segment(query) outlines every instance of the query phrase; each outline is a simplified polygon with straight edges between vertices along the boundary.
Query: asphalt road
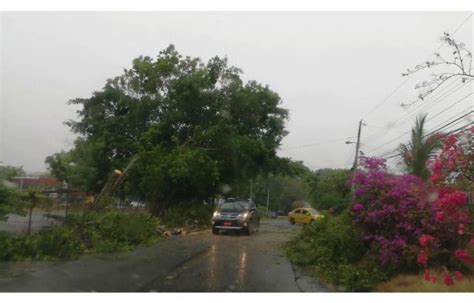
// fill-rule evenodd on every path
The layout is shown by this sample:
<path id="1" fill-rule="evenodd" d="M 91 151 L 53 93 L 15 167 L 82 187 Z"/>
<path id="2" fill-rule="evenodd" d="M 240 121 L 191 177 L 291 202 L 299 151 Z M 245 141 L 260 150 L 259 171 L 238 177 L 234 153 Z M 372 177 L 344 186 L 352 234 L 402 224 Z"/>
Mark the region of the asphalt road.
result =
<path id="1" fill-rule="evenodd" d="M 0 231 L 6 231 L 12 233 L 26 233 L 28 228 L 29 214 L 26 212 L 25 216 L 21 216 L 13 214 L 9 214 L 6 221 L 0 221 Z M 45 227 L 49 226 L 56 222 L 56 221 L 45 216 L 47 214 L 57 215 L 60 216 L 64 216 L 66 210 L 53 210 L 49 211 L 38 209 L 34 209 L 32 213 L 32 224 L 31 228 L 32 232 L 36 232 L 40 230 Z"/>
<path id="2" fill-rule="evenodd" d="M 260 231 L 250 236 L 241 235 L 234 233 L 215 235 L 208 231 L 166 239 L 153 246 L 139 248 L 130 253 L 113 255 L 88 255 L 74 261 L 53 263 L 44 262 L 22 263 L 0 263 L 0 292 L 66 292 L 73 291 L 88 292 L 92 291 L 105 292 L 280 292 L 325 291 L 325 288 L 293 267 L 284 257 L 282 245 L 301 227 L 291 225 L 284 219 L 271 219 L 262 221 Z"/>

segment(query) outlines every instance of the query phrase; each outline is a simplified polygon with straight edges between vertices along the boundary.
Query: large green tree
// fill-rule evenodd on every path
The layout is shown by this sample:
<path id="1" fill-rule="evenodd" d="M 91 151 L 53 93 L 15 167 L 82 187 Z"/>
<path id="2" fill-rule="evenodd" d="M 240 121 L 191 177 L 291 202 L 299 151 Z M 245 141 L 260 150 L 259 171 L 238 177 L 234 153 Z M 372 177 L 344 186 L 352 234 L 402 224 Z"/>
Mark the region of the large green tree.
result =
<path id="1" fill-rule="evenodd" d="M 25 173 L 21 167 L 7 166 L 0 166 L 0 181 L 3 180 L 11 181 L 14 177 L 16 177 L 20 176 Z"/>
<path id="2" fill-rule="evenodd" d="M 205 63 L 200 58 L 182 57 L 171 44 L 155 58 L 141 57 L 134 59 L 131 69 L 126 69 L 122 75 L 108 81 L 103 89 L 94 93 L 90 98 L 75 99 L 69 102 L 80 106 L 78 121 L 66 122 L 78 136 L 74 149 L 63 155 L 50 156 L 48 163 L 52 169 L 59 160 L 65 157 L 75 164 L 70 173 L 73 181 L 85 190 L 99 192 L 113 169 L 123 169 L 133 156 L 139 156 L 121 191 L 125 194 L 139 195 L 161 209 L 178 201 L 198 201 L 214 196 L 223 184 L 229 184 L 250 178 L 263 171 L 270 171 L 276 162 L 276 150 L 286 133 L 285 124 L 288 113 L 281 106 L 280 97 L 268 87 L 253 81 L 243 83 L 240 69 L 228 66 L 226 59 L 215 57 Z"/>
<path id="3" fill-rule="evenodd" d="M 327 209 L 331 208 L 340 209 L 344 208 L 350 202 L 350 189 L 348 182 L 350 175 L 350 171 L 343 169 L 320 169 L 313 174 L 308 180 L 308 185 L 310 189 L 310 201 L 313 206 L 318 209 Z"/>

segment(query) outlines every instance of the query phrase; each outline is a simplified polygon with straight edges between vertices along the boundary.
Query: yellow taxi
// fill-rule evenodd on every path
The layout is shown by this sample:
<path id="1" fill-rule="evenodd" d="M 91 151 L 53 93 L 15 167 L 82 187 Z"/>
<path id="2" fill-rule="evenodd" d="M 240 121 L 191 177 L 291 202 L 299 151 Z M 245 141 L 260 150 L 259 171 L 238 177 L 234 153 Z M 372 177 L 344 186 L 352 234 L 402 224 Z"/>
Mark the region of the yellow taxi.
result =
<path id="1" fill-rule="evenodd" d="M 291 224 L 296 224 L 294 223 L 303 224 L 309 224 L 316 220 L 323 218 L 324 216 L 322 215 L 316 210 L 312 208 L 298 208 L 288 213 L 288 219 Z"/>

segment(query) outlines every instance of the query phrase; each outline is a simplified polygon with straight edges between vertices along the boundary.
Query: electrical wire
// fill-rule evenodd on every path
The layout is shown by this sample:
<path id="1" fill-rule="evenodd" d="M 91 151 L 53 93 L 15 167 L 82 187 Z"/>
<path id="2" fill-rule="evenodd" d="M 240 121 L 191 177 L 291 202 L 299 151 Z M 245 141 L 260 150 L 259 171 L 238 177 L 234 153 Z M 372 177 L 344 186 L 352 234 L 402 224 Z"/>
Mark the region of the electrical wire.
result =
<path id="1" fill-rule="evenodd" d="M 396 137 L 375 148 L 368 151 L 368 152 L 372 152 L 381 148 L 387 145 L 400 138 L 406 134 L 407 134 L 412 130 L 409 130 Z M 449 106 L 441 111 L 443 112 L 450 108 L 466 99 L 468 97 L 472 95 L 473 95 L 472 91 L 471 93 L 465 96 L 458 100 L 454 103 Z M 437 114 L 437 115 L 441 113 L 441 112 Z"/>
<path id="2" fill-rule="evenodd" d="M 337 139 L 330 140 L 317 142 L 312 143 L 304 145 L 294 146 L 286 148 L 280 149 L 281 151 L 294 149 L 301 148 L 305 148 L 320 145 L 328 143 L 338 142 L 346 140 L 355 138 L 355 136 L 351 136 L 353 137 L 348 137 Z"/>
<path id="3" fill-rule="evenodd" d="M 424 109 L 431 105 L 432 106 L 438 104 L 443 97 L 446 98 L 450 96 L 461 88 L 464 84 L 461 82 L 444 95 L 438 98 L 434 99 L 435 96 L 443 92 L 449 88 L 453 84 L 457 82 L 455 81 L 452 82 L 445 87 L 439 91 L 431 96 L 429 96 L 433 99 L 423 103 L 418 108 L 414 108 L 410 111 L 402 116 L 396 121 L 391 123 L 390 129 L 387 129 L 376 132 L 366 137 L 365 140 L 376 137 L 375 138 L 384 133 L 386 133 L 392 130 L 397 126 L 399 127 L 407 122 L 417 114 L 411 115 L 416 111 L 421 112 L 420 109 Z M 469 80 L 468 82 L 473 81 Z"/>

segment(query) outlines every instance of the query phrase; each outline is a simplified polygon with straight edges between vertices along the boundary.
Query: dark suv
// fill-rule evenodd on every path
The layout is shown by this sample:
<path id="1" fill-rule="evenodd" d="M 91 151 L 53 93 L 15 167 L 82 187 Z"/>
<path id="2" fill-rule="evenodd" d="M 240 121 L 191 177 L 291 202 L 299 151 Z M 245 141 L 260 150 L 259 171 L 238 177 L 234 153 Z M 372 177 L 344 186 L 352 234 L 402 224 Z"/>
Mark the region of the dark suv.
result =
<path id="1" fill-rule="evenodd" d="M 231 200 L 232 201 L 227 201 L 220 205 L 214 213 L 212 217 L 212 231 L 214 234 L 218 234 L 220 230 L 234 230 L 243 231 L 248 235 L 259 230 L 258 229 L 260 224 L 260 217 L 257 211 L 255 203 L 251 201 L 247 201 Z"/>

